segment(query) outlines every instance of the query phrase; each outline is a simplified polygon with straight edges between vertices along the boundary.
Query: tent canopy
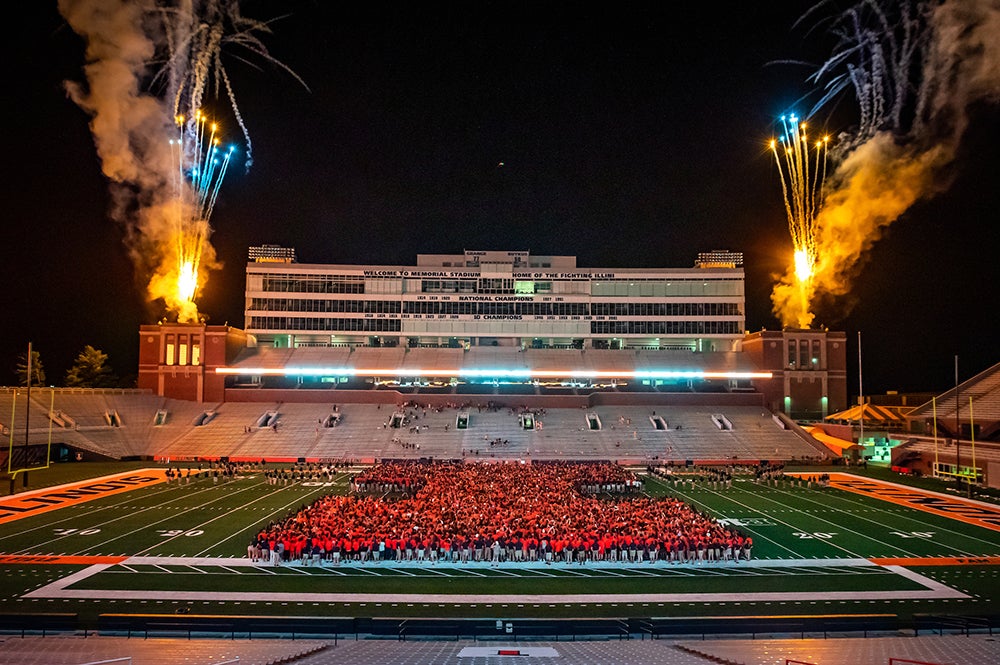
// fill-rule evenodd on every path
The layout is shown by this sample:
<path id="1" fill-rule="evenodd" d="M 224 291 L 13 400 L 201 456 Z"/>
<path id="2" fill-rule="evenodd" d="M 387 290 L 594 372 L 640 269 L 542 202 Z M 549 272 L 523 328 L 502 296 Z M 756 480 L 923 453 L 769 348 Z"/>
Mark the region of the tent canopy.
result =
<path id="1" fill-rule="evenodd" d="M 896 423 L 901 424 L 906 421 L 905 413 L 910 411 L 914 407 L 890 407 L 867 404 L 861 405 L 856 405 L 846 410 L 826 416 L 825 421 L 858 421 L 863 417 L 866 422 L 879 423 Z"/>

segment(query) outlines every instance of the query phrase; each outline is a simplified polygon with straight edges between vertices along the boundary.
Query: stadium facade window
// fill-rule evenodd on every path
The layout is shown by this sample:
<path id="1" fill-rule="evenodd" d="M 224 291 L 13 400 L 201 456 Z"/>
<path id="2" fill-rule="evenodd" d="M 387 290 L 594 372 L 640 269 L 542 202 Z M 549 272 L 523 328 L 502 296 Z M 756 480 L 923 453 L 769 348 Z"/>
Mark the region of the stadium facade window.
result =
<path id="1" fill-rule="evenodd" d="M 377 332 L 381 344 L 441 346 L 452 337 L 471 340 L 472 345 L 525 346 L 537 339 L 550 348 L 594 347 L 613 337 L 620 348 L 727 348 L 734 351 L 742 340 L 745 323 L 744 273 L 742 267 L 646 268 L 578 268 L 573 256 L 534 257 L 523 251 L 469 251 L 456 255 L 418 255 L 416 266 L 359 265 L 355 266 L 251 262 L 247 266 L 245 328 L 265 345 L 282 335 L 290 339 L 290 346 L 338 344 L 369 345 Z M 335 333 L 323 340 L 320 332 Z"/>

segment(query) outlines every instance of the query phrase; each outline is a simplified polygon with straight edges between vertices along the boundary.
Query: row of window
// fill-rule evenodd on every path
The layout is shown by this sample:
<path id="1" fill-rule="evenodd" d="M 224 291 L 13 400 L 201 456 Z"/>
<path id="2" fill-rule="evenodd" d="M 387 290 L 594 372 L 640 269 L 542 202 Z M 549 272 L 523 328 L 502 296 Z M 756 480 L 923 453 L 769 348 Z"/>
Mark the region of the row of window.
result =
<path id="1" fill-rule="evenodd" d="M 682 334 L 686 335 L 721 334 L 730 335 L 743 333 L 742 325 L 735 321 L 593 321 L 591 325 L 591 333 L 597 335 L 675 335 Z"/>
<path id="2" fill-rule="evenodd" d="M 816 368 L 822 361 L 822 345 L 820 339 L 791 339 L 787 341 L 788 357 L 788 363 L 789 367 L 798 368 Z"/>
<path id="3" fill-rule="evenodd" d="M 250 329 L 334 331 L 383 332 L 399 332 L 401 328 L 401 320 L 394 319 L 312 318 L 254 316 L 250 320 Z"/>
<path id="4" fill-rule="evenodd" d="M 401 303 L 397 300 L 356 300 L 334 299 L 302 299 L 280 298 L 251 298 L 250 311 L 277 311 L 300 312 L 337 313 L 401 313 Z"/>
<path id="5" fill-rule="evenodd" d="M 696 278 L 649 279 L 637 278 L 598 281 L 572 280 L 574 286 L 570 288 L 568 279 L 558 282 L 546 281 L 516 280 L 508 278 L 482 278 L 478 279 L 422 279 L 419 291 L 425 293 L 441 293 L 522 294 L 563 292 L 586 293 L 596 296 L 619 297 L 661 297 L 720 296 L 743 297 L 743 280 L 739 278 L 712 279 Z M 351 275 L 294 275 L 248 274 L 248 291 L 258 290 L 281 293 L 324 293 L 331 294 L 398 293 L 402 288 L 402 280 L 398 278 L 388 279 Z"/>
<path id="6" fill-rule="evenodd" d="M 674 303 L 597 303 L 575 302 L 472 302 L 430 301 L 342 300 L 263 298 L 252 298 L 249 310 L 254 311 L 276 311 L 332 313 L 369 313 L 451 315 L 504 315 L 547 316 L 559 315 L 586 316 L 655 317 L 702 317 L 741 316 L 740 304 L 731 302 L 715 303 L 696 302 Z"/>
<path id="7" fill-rule="evenodd" d="M 743 332 L 741 324 L 735 321 L 593 321 L 591 325 L 591 333 L 597 335 L 692 335 L 713 334 L 728 335 L 739 334 Z M 397 319 L 298 318 L 293 317 L 251 317 L 250 329 L 329 331 L 386 332 L 401 332 L 401 321 Z"/>
<path id="8" fill-rule="evenodd" d="M 201 336 L 195 336 L 167 334 L 165 340 L 163 361 L 167 365 L 201 365 Z"/>

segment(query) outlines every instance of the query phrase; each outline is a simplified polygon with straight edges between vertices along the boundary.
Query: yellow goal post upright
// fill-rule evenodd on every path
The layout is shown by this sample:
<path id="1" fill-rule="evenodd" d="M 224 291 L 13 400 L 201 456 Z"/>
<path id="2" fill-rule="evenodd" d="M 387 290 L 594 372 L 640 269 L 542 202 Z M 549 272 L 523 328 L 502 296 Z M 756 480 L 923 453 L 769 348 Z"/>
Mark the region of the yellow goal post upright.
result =
<path id="1" fill-rule="evenodd" d="M 28 346 L 26 380 L 27 386 L 26 390 L 25 435 L 24 447 L 25 455 L 23 468 L 13 469 L 15 420 L 18 389 L 13 390 L 11 404 L 11 416 L 9 430 L 9 441 L 6 472 L 10 480 L 10 492 L 13 493 L 15 481 L 18 474 L 23 473 L 23 485 L 27 487 L 28 471 L 49 469 L 51 461 L 51 452 L 54 399 L 55 392 L 54 388 L 50 388 L 49 431 L 44 465 L 34 466 L 28 466 L 29 435 L 30 431 L 30 408 L 32 373 L 32 346 L 30 342 Z"/>

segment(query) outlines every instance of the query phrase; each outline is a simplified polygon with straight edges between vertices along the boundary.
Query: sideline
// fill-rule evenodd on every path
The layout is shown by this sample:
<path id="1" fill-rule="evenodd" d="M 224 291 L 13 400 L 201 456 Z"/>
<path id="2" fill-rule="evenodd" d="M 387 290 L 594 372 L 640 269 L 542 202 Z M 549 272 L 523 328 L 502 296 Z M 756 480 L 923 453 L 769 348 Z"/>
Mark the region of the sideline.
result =
<path id="1" fill-rule="evenodd" d="M 73 589 L 69 587 L 109 568 L 109 564 L 99 563 L 28 592 L 21 597 L 28 599 L 129 600 L 162 600 L 166 601 L 368 603 L 418 604 L 441 603 L 480 605 L 503 603 L 598 604 L 705 602 L 730 603 L 798 601 L 862 601 L 968 599 L 969 595 L 912 571 L 893 565 L 882 566 L 866 559 L 847 558 L 843 559 L 825 559 L 755 560 L 740 563 L 740 567 L 877 566 L 919 584 L 923 589 L 876 591 L 861 591 L 855 590 L 819 592 L 812 590 L 777 592 L 662 593 L 640 594 L 459 594 L 337 593 L 198 591 Z M 144 565 L 252 567 L 267 570 L 271 568 L 245 559 L 196 557 L 127 557 L 123 565 Z M 721 570 L 729 566 L 715 566 Z"/>

